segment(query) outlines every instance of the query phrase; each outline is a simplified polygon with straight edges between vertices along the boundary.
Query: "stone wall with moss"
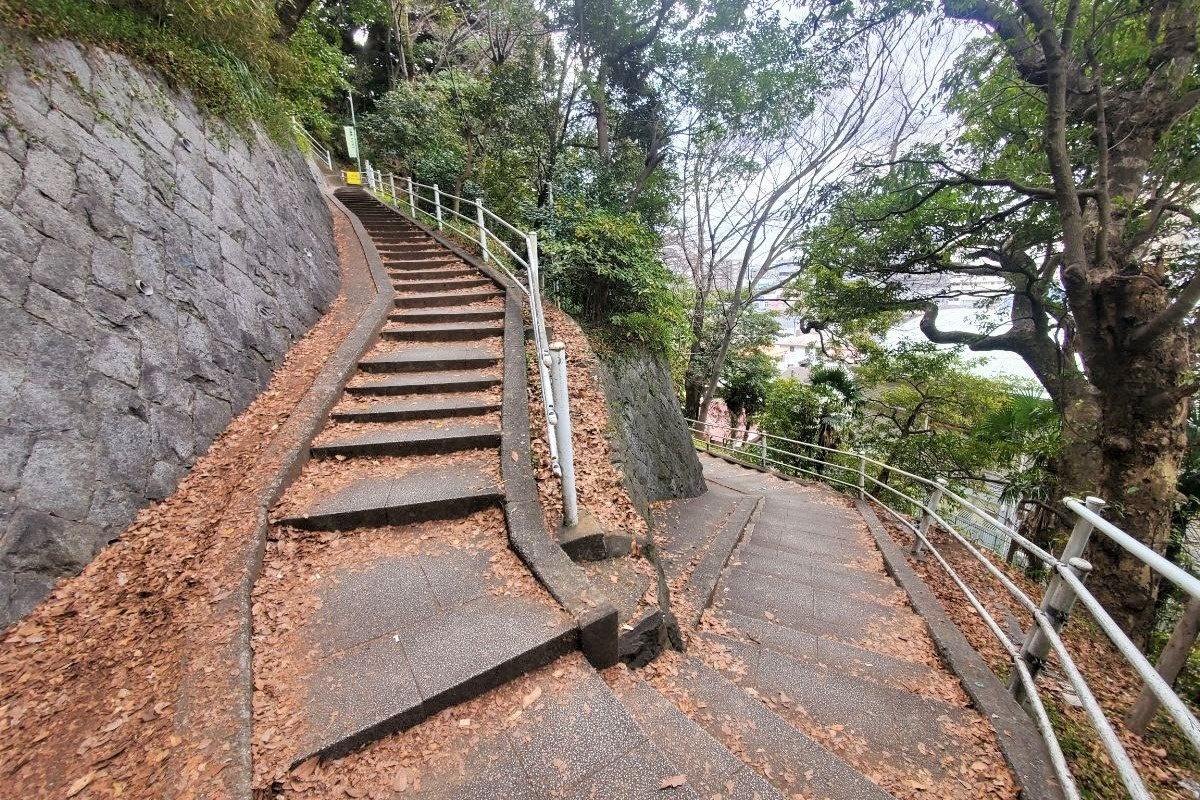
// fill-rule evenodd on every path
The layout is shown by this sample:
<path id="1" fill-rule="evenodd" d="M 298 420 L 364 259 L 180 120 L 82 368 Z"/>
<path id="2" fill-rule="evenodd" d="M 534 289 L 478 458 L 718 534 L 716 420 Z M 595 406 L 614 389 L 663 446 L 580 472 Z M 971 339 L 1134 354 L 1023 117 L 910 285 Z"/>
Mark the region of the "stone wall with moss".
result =
<path id="1" fill-rule="evenodd" d="M 627 350 L 623 352 L 598 351 L 602 382 L 609 410 L 615 464 L 622 473 L 631 498 L 645 516 L 650 501 L 699 496 L 706 490 L 701 467 L 675 391 L 666 359 L 663 355 L 647 351 Z"/>
<path id="2" fill-rule="evenodd" d="M 57 577 L 76 573 L 149 502 L 165 497 L 229 422 L 257 396 L 290 345 L 316 322 L 337 294 L 338 273 L 329 214 L 309 165 L 295 149 L 278 146 L 260 134 L 251 140 L 200 114 L 195 105 L 120 56 L 63 42 L 35 44 L 11 40 L 3 43 L 4 70 L 0 83 L 0 448 L 0 625 L 24 614 L 49 591 Z"/>

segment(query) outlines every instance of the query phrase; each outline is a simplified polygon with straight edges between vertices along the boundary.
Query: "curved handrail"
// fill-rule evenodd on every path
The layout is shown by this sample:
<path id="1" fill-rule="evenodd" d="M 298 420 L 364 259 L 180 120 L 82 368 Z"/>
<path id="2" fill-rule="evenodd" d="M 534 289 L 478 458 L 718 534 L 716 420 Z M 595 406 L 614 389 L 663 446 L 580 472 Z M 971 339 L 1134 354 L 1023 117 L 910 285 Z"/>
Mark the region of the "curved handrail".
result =
<path id="1" fill-rule="evenodd" d="M 1123 745 L 1059 634 L 1070 608 L 1077 599 L 1166 710 L 1195 750 L 1200 753 L 1200 722 L 1112 618 L 1083 582 L 1091 566 L 1080 557 L 1092 532 L 1098 531 L 1193 597 L 1200 597 L 1200 580 L 1171 563 L 1098 514 L 1099 501 L 1092 497 L 1088 503 L 1065 497 L 1064 504 L 1077 516 L 1076 528 L 1061 557 L 1055 557 L 938 481 L 914 474 L 862 454 L 757 432 L 759 438 L 745 449 L 721 447 L 737 461 L 770 471 L 774 466 L 844 487 L 862 498 L 872 500 L 914 534 L 914 553 L 930 552 L 986 624 L 1014 664 L 1014 677 L 1009 688 L 1025 702 L 1050 752 L 1052 765 L 1069 798 L 1078 798 L 1078 791 L 1037 688 L 1036 675 L 1046 656 L 1053 651 L 1130 797 L 1149 800 L 1149 793 Z M 945 500 L 955 504 L 1012 538 L 1028 554 L 1049 566 L 1055 576 L 1039 605 L 938 511 Z M 1017 648 L 991 614 L 927 535 L 935 522 L 957 542 L 1032 616 L 1034 625 L 1021 648 Z M 878 480 L 865 469 L 870 464 L 907 478 L 931 491 L 924 502 Z M 710 428 L 742 435 L 742 442 L 748 442 L 751 431 L 726 425 L 687 420 L 711 448 Z M 838 469 L 855 477 L 854 482 L 770 457 L 774 454 Z M 876 495 L 888 492 L 921 511 L 917 523 Z M 772 441 L 830 455 L 821 458 L 774 445 Z M 828 460 L 835 455 L 848 457 L 857 467 Z"/>
<path id="2" fill-rule="evenodd" d="M 537 231 L 522 231 L 485 208 L 481 198 L 465 198 L 441 191 L 438 185 L 421 184 L 408 177 L 401 178 L 399 191 L 395 173 L 384 175 L 373 168 L 368 160 L 365 165 L 367 187 L 376 197 L 402 215 L 417 221 L 420 214 L 425 214 L 440 231 L 447 228 L 471 243 L 477 250 L 484 264 L 499 267 L 526 298 L 532 324 L 551 465 L 553 473 L 560 478 L 563 492 L 564 526 L 573 527 L 578 518 L 566 383 L 565 349 L 559 342 L 552 347 L 548 339 L 540 288 Z M 521 238 L 525 245 L 524 257 L 486 226 L 489 219 Z M 498 244 L 519 268 L 515 272 L 490 249 L 489 242 Z M 476 208 L 475 220 L 445 203 L 445 199 Z M 452 219 L 463 220 L 464 228 L 445 220 L 447 211 Z M 431 197 L 423 197 L 419 190 L 429 190 Z M 423 204 L 431 208 L 433 213 L 422 210 Z"/>

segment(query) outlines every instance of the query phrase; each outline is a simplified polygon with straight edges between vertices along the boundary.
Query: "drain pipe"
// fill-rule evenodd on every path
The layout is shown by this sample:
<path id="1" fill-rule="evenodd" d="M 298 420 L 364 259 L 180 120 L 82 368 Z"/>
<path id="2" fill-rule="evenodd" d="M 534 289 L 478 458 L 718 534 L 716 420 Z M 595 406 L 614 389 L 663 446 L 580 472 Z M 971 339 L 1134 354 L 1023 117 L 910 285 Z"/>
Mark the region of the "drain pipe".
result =
<path id="1" fill-rule="evenodd" d="M 549 345 L 551 366 L 551 379 L 556 422 L 554 426 L 554 434 L 557 441 L 563 499 L 563 528 L 574 528 L 578 523 L 578 508 L 573 458 L 573 452 L 566 365 L 565 344 L 559 340 Z"/>

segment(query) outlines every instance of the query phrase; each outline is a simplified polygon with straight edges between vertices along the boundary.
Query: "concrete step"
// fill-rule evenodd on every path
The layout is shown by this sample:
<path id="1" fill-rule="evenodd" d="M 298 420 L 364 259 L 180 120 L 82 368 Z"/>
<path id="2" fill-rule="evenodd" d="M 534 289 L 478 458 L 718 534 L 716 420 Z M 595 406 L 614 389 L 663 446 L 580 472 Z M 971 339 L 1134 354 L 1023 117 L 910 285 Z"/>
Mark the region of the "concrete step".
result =
<path id="1" fill-rule="evenodd" d="M 490 279 L 482 277 L 452 277 L 450 278 L 443 278 L 412 280 L 393 280 L 393 287 L 399 292 L 432 292 L 484 287 L 496 287 Z"/>
<path id="2" fill-rule="evenodd" d="M 901 689 L 875 683 L 815 664 L 792 659 L 771 649 L 758 648 L 724 637 L 716 637 L 745 665 L 745 672 L 732 673 L 743 687 L 755 690 L 759 697 L 776 703 L 776 713 L 802 726 L 809 725 L 830 733 L 825 745 L 862 771 L 889 774 L 895 781 L 906 775 L 922 780 L 959 773 L 954 764 L 963 738 L 954 729 L 967 729 L 973 723 L 972 715 L 966 710 L 929 698 L 919 697 Z"/>
<path id="3" fill-rule="evenodd" d="M 940 672 L 924 664 L 903 660 L 841 642 L 836 639 L 732 612 L 722 610 L 716 612 L 716 616 L 758 644 L 759 648 L 766 648 L 799 661 L 830 667 L 867 680 L 916 693 L 921 686 L 942 684 L 946 678 Z"/>
<path id="4" fill-rule="evenodd" d="M 435 519 L 453 519 L 502 501 L 503 491 L 484 471 L 478 463 L 468 463 L 425 470 L 393 478 L 373 478 L 361 479 L 338 491 L 319 499 L 301 513 L 279 520 L 279 524 L 310 530 L 348 530 L 359 527 L 406 524 L 411 522 Z"/>
<path id="5" fill-rule="evenodd" d="M 432 280 L 449 279 L 465 277 L 477 277 L 481 274 L 477 269 L 464 265 L 451 265 L 446 267 L 436 268 L 415 267 L 411 268 L 398 268 L 393 266 L 388 268 L 389 276 L 395 280 Z"/>
<path id="6" fill-rule="evenodd" d="M 656 690 L 639 678 L 631 674 L 628 679 L 619 681 L 613 690 L 625 709 L 687 779 L 687 783 L 702 799 L 718 796 L 723 798 L 753 800 L 786 800 L 786 798 Z"/>
<path id="7" fill-rule="evenodd" d="M 420 429 L 396 430 L 383 430 L 353 435 L 340 436 L 312 445 L 310 455 L 315 458 L 324 458 L 337 456 L 396 456 L 444 454 L 468 450 L 500 446 L 500 428 L 493 424 L 477 425 L 468 424 L 435 426 L 431 424 Z"/>
<path id="8" fill-rule="evenodd" d="M 450 293 L 415 293 L 397 297 L 394 302 L 396 308 L 425 308 L 457 306 L 497 299 L 503 296 L 499 290 L 477 290 L 468 292 Z"/>
<path id="9" fill-rule="evenodd" d="M 497 365 L 501 360 L 499 356 L 488 351 L 475 348 L 416 348 L 402 351 L 381 353 L 365 357 L 359 361 L 359 369 L 365 372 L 378 373 L 400 373 L 482 369 Z"/>
<path id="10" fill-rule="evenodd" d="M 489 595 L 485 564 L 466 563 L 460 588 L 476 596 L 467 602 L 446 601 L 442 586 L 430 586 L 418 558 L 377 560 L 368 570 L 343 570 L 330 577 L 311 638 L 319 642 L 334 635 L 336 651 L 319 663 L 307 681 L 304 734 L 294 764 L 316 755 L 335 758 L 391 733 L 405 729 L 442 710 L 471 699 L 554 660 L 577 646 L 577 628 L 568 615 L 544 599 Z M 443 554 L 435 560 L 443 573 L 453 569 L 454 554 Z"/>
<path id="11" fill-rule="evenodd" d="M 422 325 L 407 325 L 397 328 L 388 327 L 381 330 L 380 335 L 384 340 L 435 342 L 446 341 L 472 341 L 501 336 L 503 332 L 503 324 L 469 323 L 445 323 Z"/>
<path id="12" fill-rule="evenodd" d="M 808 619 L 820 622 L 828 629 L 844 631 L 844 638 L 859 640 L 870 635 L 870 631 L 890 628 L 898 624 L 901 615 L 911 615 L 911 611 L 836 592 L 816 591 L 812 586 L 741 570 L 735 567 L 725 573 L 715 596 L 714 603 L 725 609 L 758 619 L 764 619 L 803 629 Z"/>
<path id="13" fill-rule="evenodd" d="M 758 583 L 784 592 L 787 587 L 806 587 L 815 590 L 816 594 L 835 594 L 883 604 L 902 603 L 904 595 L 896 586 L 880 576 L 860 570 L 844 568 L 830 570 L 826 564 L 819 562 L 809 562 L 809 569 L 783 558 L 785 554 L 768 551 L 777 555 L 773 568 L 765 566 L 759 549 L 750 554 L 751 548 L 742 548 L 731 566 L 730 586 L 739 583 Z"/>
<path id="14" fill-rule="evenodd" d="M 735 560 L 735 566 L 760 574 L 803 583 L 810 586 L 853 594 L 865 594 L 883 598 L 895 596 L 899 588 L 887 577 L 868 571 L 825 561 L 787 551 L 760 545 L 757 534 L 740 549 Z"/>
<path id="15" fill-rule="evenodd" d="M 407 309 L 391 313 L 388 319 L 393 322 L 408 324 L 462 323 L 503 320 L 505 312 L 502 308 L 481 308 L 456 305 L 443 307 L 436 309 Z"/>
<path id="16" fill-rule="evenodd" d="M 333 420 L 347 422 L 386 422 L 464 417 L 476 416 L 501 410 L 501 400 L 453 397 L 449 399 L 423 399 L 386 403 L 373 403 L 352 409 L 344 408 L 335 410 L 330 414 Z"/>
<path id="17" fill-rule="evenodd" d="M 793 797 L 797 794 L 810 800 L 888 800 L 891 796 L 843 760 L 806 735 L 800 732 L 738 686 L 690 655 L 684 659 L 675 680 L 697 709 L 692 718 L 715 739 L 737 755 L 786 796 Z"/>
<path id="18" fill-rule="evenodd" d="M 479 391 L 502 385 L 501 375 L 489 371 L 475 370 L 475 371 L 420 373 L 395 375 L 358 382 L 346 386 L 344 391 L 351 395 L 403 395 L 432 394 Z"/>
<path id="19" fill-rule="evenodd" d="M 448 250 L 433 242 L 424 243 L 420 242 L 402 244 L 398 243 L 376 242 L 376 249 L 382 255 L 389 254 L 411 258 L 427 255 L 439 256 L 449 254 Z"/>

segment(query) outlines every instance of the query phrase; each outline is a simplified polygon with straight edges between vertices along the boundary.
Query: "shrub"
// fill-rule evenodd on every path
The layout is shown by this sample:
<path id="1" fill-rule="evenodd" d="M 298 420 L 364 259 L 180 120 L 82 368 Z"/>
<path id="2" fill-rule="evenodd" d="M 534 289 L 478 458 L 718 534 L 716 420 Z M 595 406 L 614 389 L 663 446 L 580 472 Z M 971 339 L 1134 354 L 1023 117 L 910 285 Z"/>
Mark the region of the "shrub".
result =
<path id="1" fill-rule="evenodd" d="M 545 241 L 544 250 L 548 261 L 545 271 L 546 283 L 552 286 L 561 305 L 586 325 L 619 341 L 632 342 L 660 351 L 667 351 L 676 337 L 676 330 L 683 324 L 683 309 L 675 278 L 661 261 L 659 237 L 642 223 L 636 214 L 588 207 L 581 202 L 556 209 L 554 236 Z"/>

